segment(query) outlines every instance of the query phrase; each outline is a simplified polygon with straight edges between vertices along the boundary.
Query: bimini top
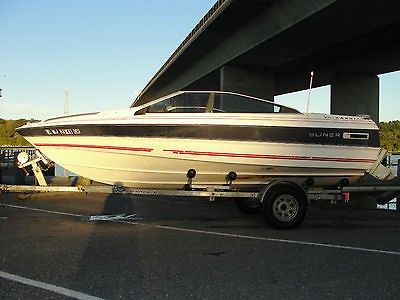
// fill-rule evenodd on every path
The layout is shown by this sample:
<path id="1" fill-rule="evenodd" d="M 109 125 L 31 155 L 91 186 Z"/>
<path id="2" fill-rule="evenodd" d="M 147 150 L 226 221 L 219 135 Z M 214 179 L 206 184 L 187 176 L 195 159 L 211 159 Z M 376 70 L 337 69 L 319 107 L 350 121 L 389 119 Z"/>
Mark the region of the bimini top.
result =
<path id="1" fill-rule="evenodd" d="M 135 114 L 156 113 L 240 113 L 299 113 L 299 111 L 273 102 L 258 98 L 229 92 L 211 91 L 180 91 L 136 107 L 132 107 L 132 109 L 137 109 Z"/>

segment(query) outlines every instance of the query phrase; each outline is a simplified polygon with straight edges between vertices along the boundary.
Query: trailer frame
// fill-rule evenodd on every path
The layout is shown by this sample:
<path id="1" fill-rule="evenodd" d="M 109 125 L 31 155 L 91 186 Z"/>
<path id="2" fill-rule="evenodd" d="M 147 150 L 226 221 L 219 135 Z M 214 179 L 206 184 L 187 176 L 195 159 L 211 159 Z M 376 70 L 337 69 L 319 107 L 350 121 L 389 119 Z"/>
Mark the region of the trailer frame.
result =
<path id="1" fill-rule="evenodd" d="M 20 193 L 43 194 L 56 192 L 67 193 L 79 193 L 84 194 L 95 193 L 123 195 L 158 196 L 189 197 L 208 197 L 209 201 L 214 201 L 218 198 L 234 198 L 237 206 L 243 213 L 256 213 L 260 212 L 266 222 L 275 228 L 284 229 L 294 228 L 302 223 L 306 215 L 308 207 L 312 201 L 330 201 L 331 203 L 348 202 L 350 193 L 366 192 L 387 194 L 382 201 L 400 193 L 400 184 L 382 185 L 347 186 L 325 187 L 302 186 L 289 180 L 279 179 L 270 181 L 256 190 L 244 191 L 235 188 L 232 184 L 236 177 L 236 173 L 230 172 L 226 177 L 231 179 L 225 185 L 211 186 L 202 186 L 193 184 L 192 180 L 195 175 L 195 170 L 188 170 L 188 180 L 181 190 L 163 189 L 133 188 L 120 186 L 102 185 L 52 186 L 48 185 L 43 175 L 39 160 L 48 163 L 46 158 L 36 149 L 36 158 L 29 160 L 23 155 L 17 164 L 19 168 L 23 169 L 27 175 L 26 167 L 31 165 L 39 185 L 18 185 L 0 184 L 0 202 L 2 203 L 6 193 Z"/>

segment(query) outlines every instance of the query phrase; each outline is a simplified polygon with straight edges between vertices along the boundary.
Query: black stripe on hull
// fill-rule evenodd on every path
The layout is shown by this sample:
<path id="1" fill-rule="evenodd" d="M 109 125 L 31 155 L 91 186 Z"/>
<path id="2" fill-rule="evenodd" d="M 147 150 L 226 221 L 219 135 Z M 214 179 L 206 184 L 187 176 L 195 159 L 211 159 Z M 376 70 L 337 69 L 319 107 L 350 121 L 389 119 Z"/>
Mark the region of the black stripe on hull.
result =
<path id="1" fill-rule="evenodd" d="M 105 136 L 128 137 L 152 137 L 224 140 L 250 141 L 265 142 L 314 144 L 329 145 L 363 146 L 370 147 L 379 147 L 379 130 L 320 128 L 292 127 L 237 126 L 231 125 L 118 125 L 81 125 L 77 124 L 72 126 L 51 126 L 27 128 L 20 128 L 16 131 L 24 136 Z M 343 138 L 348 136 L 350 132 L 354 138 Z M 362 136 L 369 136 L 363 140 Z"/>

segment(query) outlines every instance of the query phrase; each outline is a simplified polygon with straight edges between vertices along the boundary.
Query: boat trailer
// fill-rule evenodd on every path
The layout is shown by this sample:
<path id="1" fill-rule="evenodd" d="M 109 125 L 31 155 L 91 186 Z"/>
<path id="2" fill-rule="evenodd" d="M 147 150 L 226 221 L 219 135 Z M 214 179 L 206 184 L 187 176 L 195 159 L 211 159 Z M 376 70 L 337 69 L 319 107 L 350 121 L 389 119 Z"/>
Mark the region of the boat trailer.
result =
<path id="1" fill-rule="evenodd" d="M 34 158 L 30 160 L 27 154 L 22 151 L 17 158 L 17 165 L 28 175 L 26 167 L 31 166 L 35 177 L 39 185 L 18 185 L 0 184 L 0 202 L 2 203 L 6 193 L 27 193 L 31 195 L 59 192 L 64 193 L 79 193 L 83 194 L 94 193 L 125 195 L 158 196 L 191 197 L 208 197 L 209 201 L 214 201 L 218 198 L 232 198 L 240 211 L 249 214 L 260 213 L 265 221 L 272 227 L 280 229 L 288 229 L 296 227 L 302 223 L 306 215 L 309 204 L 313 201 L 327 201 L 331 203 L 348 203 L 350 193 L 379 193 L 380 197 L 376 197 L 378 204 L 384 204 L 400 194 L 400 185 L 397 180 L 395 184 L 388 185 L 342 186 L 327 188 L 318 188 L 310 186 L 301 186 L 288 180 L 275 180 L 268 182 L 259 190 L 251 191 L 243 191 L 235 189 L 232 184 L 238 174 L 231 172 L 226 176 L 226 185 L 214 186 L 203 186 L 192 184 L 197 171 L 190 169 L 187 173 L 187 182 L 181 190 L 160 189 L 130 188 L 120 186 L 100 185 L 54 186 L 48 185 L 42 171 L 41 161 L 45 166 L 50 162 L 36 149 Z M 103 216 L 96 216 L 90 221 L 120 219 L 124 217 L 119 215 L 111 218 Z M 129 215 L 130 220 L 135 216 Z"/>

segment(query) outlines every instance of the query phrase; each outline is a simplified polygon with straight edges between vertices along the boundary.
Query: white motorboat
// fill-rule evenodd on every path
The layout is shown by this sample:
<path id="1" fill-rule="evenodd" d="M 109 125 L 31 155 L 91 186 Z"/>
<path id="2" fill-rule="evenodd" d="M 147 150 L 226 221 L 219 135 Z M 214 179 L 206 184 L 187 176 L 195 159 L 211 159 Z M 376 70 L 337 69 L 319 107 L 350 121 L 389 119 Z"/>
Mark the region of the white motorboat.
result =
<path id="1" fill-rule="evenodd" d="M 41 122 L 28 124 L 17 129 L 27 140 L 49 158 L 68 170 L 90 179 L 107 184 L 141 188 L 182 188 L 187 181 L 188 170 L 196 170 L 196 175 L 192 182 L 201 185 L 222 185 L 232 180 L 235 187 L 257 187 L 276 179 L 288 179 L 297 183 L 318 186 L 332 186 L 353 183 L 367 173 L 379 173 L 380 178 L 389 176 L 379 167 L 385 153 L 379 146 L 379 128 L 369 117 L 320 114 L 303 114 L 294 109 L 265 100 L 229 92 L 197 92 L 181 91 L 142 105 L 122 110 L 78 115 L 50 119 Z"/>

